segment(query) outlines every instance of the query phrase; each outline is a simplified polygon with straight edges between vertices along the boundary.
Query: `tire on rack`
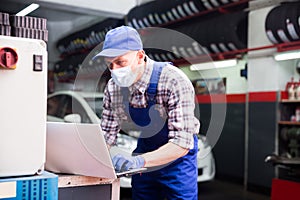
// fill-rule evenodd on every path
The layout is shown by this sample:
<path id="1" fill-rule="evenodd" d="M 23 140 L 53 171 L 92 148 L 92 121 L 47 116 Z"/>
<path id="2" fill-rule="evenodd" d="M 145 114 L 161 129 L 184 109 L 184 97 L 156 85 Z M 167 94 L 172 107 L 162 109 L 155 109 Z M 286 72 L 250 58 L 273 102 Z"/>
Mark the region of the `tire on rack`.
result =
<path id="1" fill-rule="evenodd" d="M 171 60 L 169 57 L 168 59 L 167 55 L 168 51 L 163 50 L 159 49 L 145 49 L 146 54 L 151 56 L 149 56 L 149 57 L 154 60 L 159 61 L 165 62 L 168 61 L 172 61 L 176 59 Z"/>
<path id="2" fill-rule="evenodd" d="M 127 26 L 128 25 L 136 29 L 140 28 L 140 25 L 138 24 L 138 20 L 143 19 L 143 13 L 147 7 L 147 6 L 145 3 L 144 5 L 133 7 L 128 13 L 126 17 L 127 22 Z"/>
<path id="3" fill-rule="evenodd" d="M 168 15 L 172 14 L 171 15 L 177 20 L 180 19 L 197 14 L 205 9 L 202 4 L 199 0 L 185 0 L 169 1 L 168 0 L 169 4 L 166 4 L 166 1 L 162 0 L 159 2 L 163 2 L 164 6 L 164 12 Z"/>
<path id="4" fill-rule="evenodd" d="M 266 17 L 265 22 L 265 29 L 266 35 L 269 40 L 272 44 L 276 44 L 280 43 L 280 41 L 277 37 L 277 35 L 275 38 L 275 33 L 272 26 L 273 22 L 274 19 L 273 14 L 275 8 L 274 8 L 270 10 Z"/>
<path id="5" fill-rule="evenodd" d="M 152 41 L 155 41 L 157 45 L 158 43 L 164 50 L 168 51 L 161 56 L 163 60 L 165 56 L 168 60 L 174 60 L 178 59 L 196 57 L 204 54 L 204 51 L 200 45 L 198 44 L 197 37 L 200 33 L 201 35 L 205 29 L 200 29 L 201 32 L 199 33 L 199 28 L 197 28 L 202 26 L 200 25 L 195 25 L 189 22 L 180 25 L 178 23 L 175 28 L 175 25 L 172 32 L 170 32 L 166 29 L 159 30 L 153 35 L 149 34 L 145 40 L 145 46 L 151 45 Z"/>
<path id="6" fill-rule="evenodd" d="M 287 5 L 289 4 L 284 4 L 274 8 L 268 13 L 265 24 L 265 28 L 267 36 L 272 43 L 277 43 L 290 42 L 290 40 L 287 35 L 287 32 L 285 24 L 286 13 L 289 6 Z"/>
<path id="7" fill-rule="evenodd" d="M 206 10 L 210 10 L 214 9 L 214 7 L 209 0 L 201 0 L 202 3 Z"/>
<path id="8" fill-rule="evenodd" d="M 220 3 L 224 5 L 231 3 L 231 1 L 229 0 L 219 0 Z"/>
<path id="9" fill-rule="evenodd" d="M 223 5 L 221 4 L 223 3 L 218 2 L 218 0 L 209 0 L 211 5 L 214 7 L 212 8 L 217 8 Z"/>
<path id="10" fill-rule="evenodd" d="M 203 29 L 205 26 L 206 31 L 206 35 L 207 45 L 208 49 L 211 54 L 217 54 L 222 52 L 223 51 L 219 48 L 218 44 L 221 39 L 222 35 L 223 24 L 220 24 L 220 17 L 222 17 L 225 15 L 220 15 L 222 16 L 217 16 L 209 20 L 205 21 L 204 25 L 203 23 Z"/>
<path id="11" fill-rule="evenodd" d="M 282 10 L 279 17 L 277 19 L 277 23 L 278 27 L 281 27 L 277 30 L 277 34 L 281 41 L 286 42 L 291 42 L 293 40 L 288 31 L 287 26 L 286 27 L 288 13 L 294 8 L 293 7 L 290 3 L 283 3 L 281 6 L 281 10 Z"/>
<path id="12" fill-rule="evenodd" d="M 289 10 L 288 8 L 288 12 L 286 14 L 286 18 L 285 22 L 286 22 L 285 26 L 286 26 L 287 33 L 292 41 L 296 41 L 300 40 L 300 28 L 299 24 L 300 16 L 300 3 L 296 2 L 298 3 L 291 4 Z"/>
<path id="13" fill-rule="evenodd" d="M 152 58 L 158 61 L 168 61 L 178 59 L 181 57 L 177 54 L 177 56 L 176 56 L 169 52 L 172 52 L 172 45 L 177 42 L 176 39 L 173 34 L 170 34 L 170 30 L 166 29 L 152 28 L 150 29 L 146 29 L 142 31 L 144 32 L 140 34 L 143 42 L 144 49 L 147 54 L 151 55 Z"/>
<path id="14" fill-rule="evenodd" d="M 243 11 L 224 15 L 219 15 L 212 18 L 211 19 L 198 22 L 197 21 L 185 23 L 185 24 L 175 29 L 191 37 L 200 43 L 202 46 L 207 47 L 208 51 L 213 54 L 225 52 L 234 50 L 247 48 L 247 40 L 248 18 L 248 13 Z"/>
<path id="15" fill-rule="evenodd" d="M 235 51 L 233 50 L 243 49 L 247 48 L 248 25 L 248 12 L 240 11 L 241 12 L 236 12 L 231 14 L 227 14 L 223 16 L 225 17 L 220 17 L 218 23 L 217 21 L 218 26 L 218 30 L 215 30 L 220 34 L 221 34 L 220 38 L 217 42 L 219 47 L 222 51 L 222 52 Z M 225 25 L 226 27 L 223 26 Z"/>
<path id="16" fill-rule="evenodd" d="M 205 10 L 205 8 L 201 1 L 199 0 L 188 0 L 184 3 L 187 3 L 190 8 L 195 14 L 198 13 L 199 13 Z"/>
<path id="17" fill-rule="evenodd" d="M 57 41 L 56 46 L 56 47 L 60 53 L 63 57 L 67 56 L 87 50 L 92 47 L 98 44 L 100 40 L 104 40 L 105 34 L 107 31 L 111 29 L 119 26 L 124 24 L 124 20 L 112 18 L 108 18 L 87 28 L 76 32 L 69 35 Z M 83 43 L 82 40 L 86 40 Z"/>
<path id="18" fill-rule="evenodd" d="M 178 31 L 190 37 L 194 40 L 196 40 L 190 44 L 182 44 L 182 45 L 181 49 L 183 46 L 186 50 L 186 52 L 192 56 L 195 56 L 193 55 L 199 56 L 207 54 L 212 53 L 209 49 L 209 39 L 208 39 L 213 33 L 213 31 L 209 25 L 211 20 L 207 20 L 199 21 L 194 20 L 194 21 L 187 22 L 182 25 L 175 28 Z"/>
<path id="19" fill-rule="evenodd" d="M 171 1 L 165 1 L 159 0 L 157 1 L 152 1 L 133 8 L 129 11 L 127 15 L 128 25 L 138 29 L 138 28 L 142 28 L 152 26 L 160 26 L 164 24 L 178 20 L 185 17 L 193 15 L 204 10 L 202 3 L 198 0 L 193 0 Z"/>

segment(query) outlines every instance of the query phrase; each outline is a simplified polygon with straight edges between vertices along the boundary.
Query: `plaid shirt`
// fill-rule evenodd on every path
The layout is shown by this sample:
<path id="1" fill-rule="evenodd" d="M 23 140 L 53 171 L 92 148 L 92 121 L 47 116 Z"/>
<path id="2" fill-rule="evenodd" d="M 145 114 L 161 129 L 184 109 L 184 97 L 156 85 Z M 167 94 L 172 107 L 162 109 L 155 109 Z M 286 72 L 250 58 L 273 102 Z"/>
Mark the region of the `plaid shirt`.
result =
<path id="1" fill-rule="evenodd" d="M 169 137 L 169 141 L 184 148 L 192 149 L 194 146 L 193 134 L 197 134 L 201 125 L 198 120 L 194 115 L 195 102 L 194 89 L 190 81 L 182 71 L 176 67 L 169 64 L 163 68 L 157 87 L 156 102 L 156 107 L 162 116 L 165 115 L 168 121 Z M 106 141 L 109 145 L 115 144 L 117 135 L 121 128 L 121 123 L 124 121 L 128 121 L 128 117 L 124 110 L 123 97 L 121 94 L 120 87 L 116 85 L 112 79 L 110 79 L 105 89 L 104 94 L 103 111 L 101 121 L 101 127 L 105 135 Z M 153 68 L 154 61 L 147 57 L 146 67 L 141 79 L 129 87 L 130 95 L 129 101 L 131 106 L 138 108 L 145 108 L 147 105 L 148 96 L 146 91 L 148 86 Z"/>

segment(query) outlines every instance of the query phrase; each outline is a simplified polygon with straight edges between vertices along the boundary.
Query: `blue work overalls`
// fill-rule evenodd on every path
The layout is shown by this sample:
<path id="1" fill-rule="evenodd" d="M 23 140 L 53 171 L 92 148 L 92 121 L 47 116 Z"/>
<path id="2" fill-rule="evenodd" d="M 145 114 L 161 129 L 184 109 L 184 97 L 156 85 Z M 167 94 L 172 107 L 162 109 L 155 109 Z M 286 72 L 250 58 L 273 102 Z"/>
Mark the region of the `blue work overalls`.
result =
<path id="1" fill-rule="evenodd" d="M 197 145 L 198 140 L 195 134 L 194 136 L 194 148 L 190 150 L 188 154 L 183 157 L 179 158 L 173 162 L 157 169 L 149 169 L 150 172 L 134 175 L 132 177 L 132 193 L 133 200 L 162 200 L 166 198 L 169 200 L 172 199 L 196 200 L 198 195 L 197 176 Z M 168 63 L 158 62 L 154 62 L 153 71 L 151 75 L 149 86 L 147 90 L 148 100 L 148 104 L 146 108 L 132 108 L 126 100 L 125 104 L 126 112 L 129 112 L 130 116 L 133 121 L 139 128 L 142 132 L 138 140 L 137 148 L 134 150 L 133 155 L 149 152 L 157 149 L 167 143 L 169 139 L 168 137 L 169 133 L 167 120 L 162 118 L 157 110 L 149 109 L 156 104 L 155 98 L 158 82 L 162 69 Z M 125 100 L 128 93 L 128 89 L 122 88 L 122 92 Z"/>

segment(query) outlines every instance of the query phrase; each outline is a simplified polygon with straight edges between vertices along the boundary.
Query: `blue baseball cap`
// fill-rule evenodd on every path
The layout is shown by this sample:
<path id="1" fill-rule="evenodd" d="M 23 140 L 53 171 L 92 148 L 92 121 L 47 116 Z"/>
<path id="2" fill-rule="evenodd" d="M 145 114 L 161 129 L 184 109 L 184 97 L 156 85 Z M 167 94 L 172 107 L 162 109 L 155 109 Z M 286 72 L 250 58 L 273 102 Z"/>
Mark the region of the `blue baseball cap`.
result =
<path id="1" fill-rule="evenodd" d="M 103 46 L 102 51 L 95 56 L 96 57 L 100 56 L 107 57 L 117 57 L 122 55 L 130 51 L 136 51 L 141 50 L 143 49 L 143 45 L 139 34 L 134 28 L 127 26 L 119 26 L 121 27 L 114 28 L 107 32 L 105 38 Z"/>

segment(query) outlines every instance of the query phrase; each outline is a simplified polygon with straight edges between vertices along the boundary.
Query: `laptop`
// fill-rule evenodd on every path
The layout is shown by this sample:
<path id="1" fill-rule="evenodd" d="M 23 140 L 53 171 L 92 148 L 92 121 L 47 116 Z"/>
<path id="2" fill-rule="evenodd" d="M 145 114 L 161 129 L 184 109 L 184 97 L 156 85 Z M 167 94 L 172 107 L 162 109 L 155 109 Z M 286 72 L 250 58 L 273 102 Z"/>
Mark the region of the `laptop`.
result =
<path id="1" fill-rule="evenodd" d="M 110 154 L 105 141 L 104 136 L 99 124 L 85 124 L 75 123 L 53 122 L 47 122 L 46 143 L 46 158 L 45 169 L 54 173 L 73 174 L 88 176 L 114 179 L 125 176 L 130 176 L 134 174 L 140 173 L 146 170 L 146 168 L 133 169 L 126 171 L 116 172 L 112 162 Z"/>

